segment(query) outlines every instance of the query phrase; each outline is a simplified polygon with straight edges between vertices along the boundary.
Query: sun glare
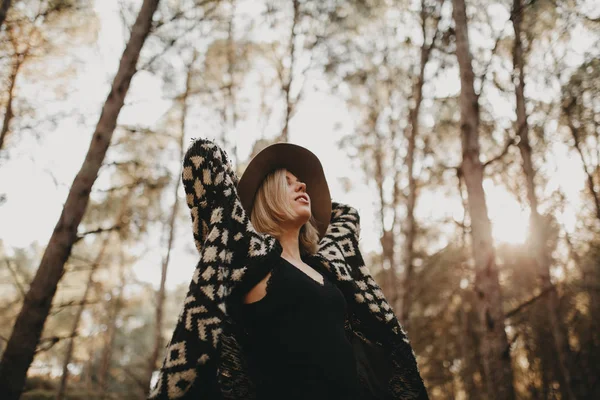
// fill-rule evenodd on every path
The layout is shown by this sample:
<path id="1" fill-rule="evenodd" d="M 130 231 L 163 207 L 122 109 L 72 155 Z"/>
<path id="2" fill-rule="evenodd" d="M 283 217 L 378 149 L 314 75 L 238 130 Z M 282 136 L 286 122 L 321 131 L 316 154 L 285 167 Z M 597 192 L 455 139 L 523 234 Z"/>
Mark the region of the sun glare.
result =
<path id="1" fill-rule="evenodd" d="M 523 209 L 515 198 L 505 189 L 496 185 L 490 180 L 485 180 L 484 186 L 488 208 L 488 212 L 492 225 L 492 234 L 495 241 L 499 242 L 517 244 L 523 243 L 526 241 L 529 225 L 529 211 Z"/>

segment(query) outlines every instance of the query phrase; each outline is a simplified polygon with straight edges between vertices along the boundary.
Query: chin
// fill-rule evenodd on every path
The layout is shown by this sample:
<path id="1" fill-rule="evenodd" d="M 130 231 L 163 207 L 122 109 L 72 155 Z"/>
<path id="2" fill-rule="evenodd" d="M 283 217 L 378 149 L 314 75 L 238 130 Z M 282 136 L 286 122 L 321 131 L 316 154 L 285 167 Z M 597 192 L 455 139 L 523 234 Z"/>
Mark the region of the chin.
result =
<path id="1" fill-rule="evenodd" d="M 297 219 L 302 221 L 303 224 L 309 221 L 311 217 L 311 210 L 309 209 L 304 208 L 302 209 L 296 210 Z"/>
<path id="2" fill-rule="evenodd" d="M 303 224 L 308 222 L 309 221 L 311 217 L 311 213 L 306 213 L 308 214 L 302 215 L 300 216 L 304 222 Z"/>

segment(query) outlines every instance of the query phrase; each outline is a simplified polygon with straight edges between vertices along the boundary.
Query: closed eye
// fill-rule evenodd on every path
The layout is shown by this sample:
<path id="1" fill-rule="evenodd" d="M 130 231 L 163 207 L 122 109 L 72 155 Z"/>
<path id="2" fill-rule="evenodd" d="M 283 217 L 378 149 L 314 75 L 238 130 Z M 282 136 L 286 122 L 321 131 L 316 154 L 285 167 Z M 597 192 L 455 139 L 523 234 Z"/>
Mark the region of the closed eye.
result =
<path id="1" fill-rule="evenodd" d="M 286 179 L 288 186 L 294 185 L 295 184 L 289 176 L 286 176 Z M 296 184 L 298 181 L 298 179 L 296 179 Z"/>

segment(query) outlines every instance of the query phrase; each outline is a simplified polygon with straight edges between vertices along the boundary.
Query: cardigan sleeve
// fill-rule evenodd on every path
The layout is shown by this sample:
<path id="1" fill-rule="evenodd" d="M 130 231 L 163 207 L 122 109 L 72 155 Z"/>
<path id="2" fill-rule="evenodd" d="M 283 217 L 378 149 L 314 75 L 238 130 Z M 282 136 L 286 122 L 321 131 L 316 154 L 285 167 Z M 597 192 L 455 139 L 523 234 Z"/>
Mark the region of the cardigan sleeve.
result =
<path id="1" fill-rule="evenodd" d="M 382 332 L 387 332 L 387 327 L 391 327 L 394 332 L 402 330 L 392 309 L 385 298 L 383 292 L 374 280 L 365 264 L 359 249 L 360 219 L 358 211 L 354 208 L 344 204 L 333 202 L 331 220 L 326 234 L 319 244 L 319 254 L 325 258 L 338 281 L 347 283 L 347 287 L 352 289 L 352 302 L 357 310 L 373 317 L 378 321 L 377 326 L 381 325 L 386 327 Z"/>
<path id="2" fill-rule="evenodd" d="M 362 338 L 374 343 L 388 355 L 391 368 L 389 388 L 395 399 L 427 399 L 427 393 L 418 369 L 415 356 L 406 334 L 379 286 L 374 280 L 365 264 L 359 249 L 360 217 L 356 209 L 347 205 L 333 202 L 331 220 L 327 233 L 319 245 L 319 255 L 326 259 L 328 266 L 346 297 L 353 315 L 351 319 L 352 330 Z"/>
<path id="3" fill-rule="evenodd" d="M 326 235 L 331 238 L 338 237 L 341 231 L 354 237 L 357 242 L 360 236 L 360 217 L 358 211 L 354 208 L 350 206 L 332 201 L 332 214 L 330 222 L 330 226 Z"/>
<path id="4" fill-rule="evenodd" d="M 257 233 L 243 208 L 236 189 L 238 179 L 225 153 L 217 144 L 205 139 L 197 139 L 190 146 L 183 160 L 182 179 L 186 194 L 187 204 L 190 210 L 195 244 L 200 254 L 178 321 L 166 351 L 166 356 L 157 377 L 157 382 L 150 394 L 150 399 L 194 399 L 199 398 L 216 399 L 220 397 L 217 381 L 221 335 L 230 315 L 228 308 L 232 303 L 232 293 L 249 288 L 267 274 L 271 265 L 270 258 L 279 256 L 281 252 L 280 244 L 271 236 Z"/>

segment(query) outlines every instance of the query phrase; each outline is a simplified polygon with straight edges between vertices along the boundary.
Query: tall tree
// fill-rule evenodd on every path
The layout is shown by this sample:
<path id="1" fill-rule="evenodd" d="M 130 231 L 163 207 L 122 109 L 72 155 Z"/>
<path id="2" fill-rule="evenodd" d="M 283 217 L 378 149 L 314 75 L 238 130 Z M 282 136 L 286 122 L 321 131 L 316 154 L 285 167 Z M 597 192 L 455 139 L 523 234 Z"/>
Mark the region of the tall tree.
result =
<path id="1" fill-rule="evenodd" d="M 5 149 L 7 139 L 15 129 L 15 121 L 20 115 L 18 104 L 20 97 L 18 93 L 19 83 L 27 72 L 34 74 L 41 79 L 44 74 L 40 71 L 27 71 L 27 67 L 34 64 L 43 65 L 46 56 L 56 53 L 58 48 L 64 48 L 61 42 L 66 37 L 71 36 L 69 31 L 64 28 L 63 24 L 69 23 L 73 31 L 77 30 L 77 39 L 70 38 L 70 46 L 76 43 L 87 42 L 93 35 L 94 29 L 79 30 L 90 19 L 87 13 L 91 5 L 90 0 L 63 0 L 59 2 L 52 2 L 36 0 L 20 0 L 15 7 L 11 8 L 4 23 L 4 30 L 0 30 L 0 61 L 0 69 L 5 69 L 0 80 L 4 92 L 0 97 L 3 113 L 0 129 L 0 150 Z M 9 1 L 4 1 L 0 7 L 8 6 Z"/>
<path id="2" fill-rule="evenodd" d="M 289 142 L 289 126 L 292 119 L 298 110 L 299 105 L 304 95 L 309 70 L 314 67 L 315 55 L 318 46 L 326 42 L 328 38 L 344 30 L 344 18 L 338 18 L 336 12 L 359 9 L 361 5 L 350 1 L 338 1 L 330 3 L 307 0 L 288 0 L 284 2 L 273 2 L 268 6 L 269 12 L 276 19 L 280 15 L 282 31 L 286 33 L 282 41 L 273 43 L 271 51 L 271 56 L 277 78 L 278 89 L 283 100 L 283 109 L 281 126 L 276 141 Z"/>
<path id="3" fill-rule="evenodd" d="M 425 70 L 438 40 L 442 1 L 436 0 L 420 1 L 417 10 L 406 4 L 399 14 L 397 5 L 384 4 L 369 9 L 369 18 L 352 22 L 355 30 L 339 36 L 342 44 L 338 46 L 330 45 L 330 60 L 325 70 L 331 73 L 334 82 L 341 78 L 345 81 L 341 93 L 345 95 L 359 121 L 358 133 L 344 140 L 343 144 L 352 144 L 351 149 L 357 152 L 369 184 L 376 192 L 376 213 L 381 232 L 380 240 L 381 250 L 380 263 L 386 272 L 382 285 L 384 291 L 404 324 L 408 323 L 412 273 L 416 256 L 415 245 L 417 234 L 417 225 L 414 215 L 420 183 L 417 178 L 420 159 L 419 147 L 424 141 L 419 132 L 421 106 L 424 98 L 423 89 L 426 79 Z M 398 26 L 410 26 L 400 34 Z M 404 265 L 404 278 L 398 279 Z M 402 244 L 404 251 L 398 252 Z M 345 88 L 350 88 L 347 96 Z"/>
<path id="4" fill-rule="evenodd" d="M 381 253 L 373 259 L 383 271 L 381 286 L 393 307 L 398 300 L 398 236 L 400 228 L 400 208 L 404 193 L 401 189 L 401 180 L 403 176 L 403 160 L 402 153 L 404 144 L 402 120 L 407 110 L 406 104 L 411 89 L 404 83 L 413 77 L 409 70 L 413 65 L 408 65 L 400 55 L 410 51 L 410 45 L 393 34 L 402 23 L 401 18 L 386 18 L 387 13 L 392 11 L 391 6 L 376 3 L 368 10 L 369 18 L 362 19 L 358 11 L 349 21 L 337 16 L 344 23 L 336 22 L 345 28 L 344 34 L 334 35 L 331 41 L 325 41 L 329 55 L 325 70 L 357 118 L 356 134 L 343 137 L 340 144 L 359 159 L 367 183 L 375 193 L 374 199 L 375 213 L 378 225 Z M 359 36 L 362 40 L 355 40 Z"/>
<path id="5" fill-rule="evenodd" d="M 180 168 L 174 179 L 173 190 L 174 199 L 171 210 L 168 222 L 168 237 L 166 251 L 162 264 L 160 285 L 157 294 L 154 334 L 154 347 L 149 358 L 146 389 L 146 395 L 148 395 L 151 388 L 150 383 L 153 374 L 157 367 L 157 362 L 164 345 L 163 329 L 164 325 L 164 317 L 166 286 L 167 273 L 175 236 L 176 222 L 179 206 L 179 199 L 178 192 L 180 183 L 179 178 L 182 173 L 183 163 L 180 161 Z M 192 59 L 188 65 L 184 92 L 179 98 L 181 108 L 179 124 L 180 133 L 178 147 L 179 151 L 178 160 L 183 160 L 185 152 L 185 146 L 186 120 L 188 116 L 189 101 L 191 93 L 194 68 L 197 58 L 197 53 L 194 51 Z"/>
<path id="6" fill-rule="evenodd" d="M 98 374 L 98 381 L 100 400 L 105 400 L 108 394 L 110 374 L 110 370 L 117 331 L 117 322 L 120 313 L 123 307 L 123 299 L 125 284 L 125 279 L 126 263 L 123 246 L 119 249 L 118 266 L 119 283 L 115 293 L 111 293 L 110 300 L 108 307 L 108 320 L 106 323 L 107 329 L 104 336 L 104 346 L 103 346 L 99 373 Z"/>
<path id="7" fill-rule="evenodd" d="M 111 234 L 107 233 L 103 239 L 98 252 L 91 266 L 85 288 L 76 312 L 72 327 L 70 336 L 64 356 L 61 380 L 57 391 L 56 400 L 62 400 L 65 396 L 69 374 L 69 365 L 72 361 L 75 344 L 75 337 L 79 328 L 82 316 L 89 298 L 94 282 L 94 275 L 104 260 L 105 253 L 110 244 Z M 124 218 L 129 206 L 129 198 L 132 196 L 134 189 L 130 188 L 122 200 L 119 212 L 114 225 L 117 229 L 124 224 Z"/>
<path id="8" fill-rule="evenodd" d="M 227 148 L 227 141 L 226 139 L 227 133 L 231 134 L 237 128 L 238 118 L 238 109 L 237 98 L 238 82 L 236 82 L 236 66 L 238 57 L 236 50 L 235 25 L 234 23 L 236 14 L 237 4 L 236 0 L 230 0 L 230 5 L 231 9 L 228 23 L 227 36 L 227 80 L 225 85 L 226 89 L 227 107 L 224 107 L 223 114 L 224 126 L 225 128 L 223 132 L 222 141 Z M 231 152 L 234 161 L 238 161 L 238 149 L 235 139 L 231 148 Z"/>
<path id="9" fill-rule="evenodd" d="M 420 12 L 422 43 L 419 50 L 420 54 L 418 68 L 412 91 L 409 113 L 409 120 L 407 136 L 408 144 L 405 164 L 408 168 L 408 192 L 406 198 L 406 215 L 403 232 L 405 237 L 404 250 L 404 273 L 401 302 L 399 309 L 400 320 L 408 331 L 408 326 L 410 306 L 412 278 L 414 267 L 416 230 L 415 210 L 418 193 L 418 183 L 415 174 L 416 144 L 420 129 L 420 111 L 423 101 L 423 86 L 425 82 L 425 70 L 436 44 L 440 32 L 439 25 L 441 18 L 441 8 L 445 0 L 438 0 L 431 6 L 426 1 L 422 0 Z M 434 30 L 430 33 L 428 27 L 430 20 L 433 20 Z"/>
<path id="10" fill-rule="evenodd" d="M 2 0 L 2 2 L 0 5 L 0 29 L 1 29 L 4 23 L 7 14 L 11 4 L 11 0 Z"/>
<path id="11" fill-rule="evenodd" d="M 468 27 L 465 0 L 453 0 L 453 17 L 455 24 L 456 54 L 459 67 L 461 88 L 459 100 L 460 108 L 462 155 L 461 173 L 465 181 L 468 197 L 468 206 L 471 223 L 471 245 L 475 268 L 475 292 L 482 337 L 481 344 L 487 390 L 487 398 L 499 400 L 510 400 L 515 399 L 510 351 L 505 330 L 501 291 L 495 253 L 483 184 L 483 166 L 480 159 L 479 128 L 480 130 L 479 99 L 474 88 L 474 75 L 469 44 Z"/>
<path id="12" fill-rule="evenodd" d="M 17 40 L 14 35 L 13 28 L 9 26 L 7 30 L 9 41 L 14 50 L 13 62 L 11 70 L 8 76 L 8 87 L 6 92 L 8 97 L 7 97 L 2 124 L 0 131 L 0 150 L 3 149 L 6 138 L 9 132 L 11 122 L 14 116 L 15 89 L 18 76 L 24 61 L 29 53 L 29 45 L 22 51 L 17 51 Z"/>
<path id="13" fill-rule="evenodd" d="M 136 65 L 142 48 L 152 26 L 152 19 L 160 0 L 144 0 L 139 13 L 131 31 L 131 35 L 122 55 L 119 67 L 113 82 L 110 92 L 104 105 L 87 154 L 80 170 L 73 182 L 61 214 L 23 304 L 0 364 L 0 390 L 7 400 L 18 399 L 22 391 L 28 369 L 31 363 L 59 281 L 64 271 L 64 265 L 70 255 L 71 249 L 77 237 L 77 230 L 88 204 L 90 192 L 106 153 L 128 90 L 132 79 L 136 71 Z"/>
<path id="14" fill-rule="evenodd" d="M 584 171 L 586 193 L 592 204 L 591 210 L 587 206 L 582 215 L 581 226 L 597 238 L 600 215 L 600 126 L 598 118 L 598 110 L 600 106 L 600 88 L 598 84 L 600 77 L 600 57 L 596 56 L 583 62 L 571 75 L 567 82 L 562 86 L 561 119 L 571 137 L 571 144 L 579 157 Z M 589 321 L 588 332 L 580 332 L 579 337 L 585 350 L 577 352 L 578 363 L 583 371 L 576 378 L 585 383 L 586 395 L 593 396 L 598 390 L 598 380 L 589 378 L 590 374 L 597 375 L 595 369 L 598 364 L 600 352 L 600 293 L 600 270 L 598 260 L 599 248 L 597 240 L 586 241 L 581 252 L 585 257 L 580 257 L 569 235 L 565 235 L 573 258 L 578 264 L 583 284 L 589 298 Z"/>
<path id="15" fill-rule="evenodd" d="M 289 49 L 289 67 L 286 73 L 283 67 L 283 63 L 279 66 L 278 71 L 280 79 L 281 87 L 285 100 L 285 106 L 283 127 L 280 135 L 281 141 L 285 142 L 289 141 L 289 123 L 298 101 L 300 93 L 296 99 L 292 98 L 291 87 L 293 82 L 296 64 L 297 64 L 296 43 L 296 39 L 298 34 L 297 29 L 300 17 L 300 4 L 299 0 L 292 0 L 292 6 L 293 14 L 288 47 Z"/>
<path id="16" fill-rule="evenodd" d="M 559 361 L 560 380 L 562 396 L 564 399 L 571 400 L 576 399 L 573 391 L 571 374 L 569 365 L 570 353 L 565 327 L 558 313 L 559 300 L 557 291 L 550 278 L 550 260 L 545 243 L 544 225 L 542 217 L 539 213 L 535 182 L 536 172 L 532 159 L 532 150 L 529 138 L 529 128 L 527 118 L 525 90 L 525 53 L 522 39 L 523 29 L 523 18 L 525 10 L 524 0 L 514 0 L 511 13 L 511 19 L 514 31 L 513 56 L 513 81 L 515 85 L 516 109 L 516 124 L 515 129 L 519 139 L 518 147 L 522 158 L 522 167 L 525 178 L 527 198 L 530 210 L 531 252 L 538 270 L 542 290 L 551 289 L 544 299 L 547 309 L 547 317 L 556 355 Z"/>
<path id="17" fill-rule="evenodd" d="M 574 148 L 579 156 L 585 173 L 587 188 L 594 204 L 594 211 L 596 218 L 600 221 L 600 191 L 599 184 L 600 178 L 597 172 L 600 168 L 600 134 L 598 126 L 598 122 L 595 118 L 599 100 L 598 95 L 600 91 L 597 84 L 600 73 L 600 57 L 585 62 L 570 78 L 568 83 L 563 87 L 562 102 L 562 114 L 571 135 Z"/>

